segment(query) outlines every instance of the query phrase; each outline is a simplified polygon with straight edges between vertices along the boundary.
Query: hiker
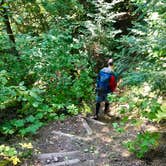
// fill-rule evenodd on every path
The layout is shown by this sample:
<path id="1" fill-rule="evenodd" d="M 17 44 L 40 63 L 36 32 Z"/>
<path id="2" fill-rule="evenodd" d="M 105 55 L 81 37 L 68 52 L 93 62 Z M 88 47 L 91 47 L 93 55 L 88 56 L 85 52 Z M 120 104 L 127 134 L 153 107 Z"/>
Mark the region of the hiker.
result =
<path id="1" fill-rule="evenodd" d="M 113 93 L 115 91 L 117 84 L 117 79 L 113 70 L 113 59 L 109 59 L 108 62 L 108 67 L 105 67 L 102 69 L 100 71 L 97 78 L 97 82 L 96 93 L 97 93 L 96 100 L 96 110 L 94 118 L 95 119 L 97 120 L 98 118 L 98 116 L 100 108 L 101 102 L 105 102 L 105 106 L 104 113 L 107 114 L 109 110 L 109 100 L 108 102 L 107 97 L 109 93 Z"/>

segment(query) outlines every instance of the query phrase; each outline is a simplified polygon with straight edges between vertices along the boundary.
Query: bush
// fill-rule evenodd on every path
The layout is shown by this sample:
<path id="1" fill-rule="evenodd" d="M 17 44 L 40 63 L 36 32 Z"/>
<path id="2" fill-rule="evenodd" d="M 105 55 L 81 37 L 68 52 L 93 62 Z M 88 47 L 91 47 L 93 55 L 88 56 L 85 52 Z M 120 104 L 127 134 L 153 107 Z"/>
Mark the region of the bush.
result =
<path id="1" fill-rule="evenodd" d="M 125 143 L 124 142 L 125 147 L 127 147 L 129 151 L 135 153 L 138 158 L 142 158 L 145 154 L 147 152 L 151 149 L 155 148 L 158 144 L 159 134 L 146 132 L 145 133 L 141 133 L 137 135 L 137 138 L 133 141 L 129 141 Z"/>

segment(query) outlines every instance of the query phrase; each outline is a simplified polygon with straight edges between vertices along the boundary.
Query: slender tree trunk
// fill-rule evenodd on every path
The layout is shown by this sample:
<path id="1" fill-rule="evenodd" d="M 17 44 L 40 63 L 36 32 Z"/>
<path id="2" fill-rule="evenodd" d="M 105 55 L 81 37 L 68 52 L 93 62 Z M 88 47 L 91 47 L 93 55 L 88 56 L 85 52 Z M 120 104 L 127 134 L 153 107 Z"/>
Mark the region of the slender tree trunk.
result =
<path id="1" fill-rule="evenodd" d="M 0 4 L 0 7 L 2 7 L 2 14 L 4 19 L 3 20 L 6 27 L 6 30 L 9 37 L 10 42 L 11 40 L 12 45 L 11 50 L 14 55 L 18 56 L 19 55 L 17 50 L 15 46 L 16 42 L 15 43 L 15 38 L 13 33 L 9 19 L 8 12 L 6 8 L 2 6 L 4 5 L 3 4 L 6 2 L 3 0 L 2 0 Z"/>

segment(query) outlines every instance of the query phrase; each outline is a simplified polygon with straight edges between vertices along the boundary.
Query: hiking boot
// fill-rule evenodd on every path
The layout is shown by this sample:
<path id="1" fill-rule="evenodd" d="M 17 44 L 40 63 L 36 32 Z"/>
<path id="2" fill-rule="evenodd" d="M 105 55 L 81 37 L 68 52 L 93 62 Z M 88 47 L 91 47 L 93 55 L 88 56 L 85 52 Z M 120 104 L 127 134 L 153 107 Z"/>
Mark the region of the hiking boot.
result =
<path id="1" fill-rule="evenodd" d="M 114 117 L 109 113 L 111 112 L 106 112 L 105 115 L 111 118 Z"/>
<path id="2" fill-rule="evenodd" d="M 104 110 L 104 114 L 107 114 L 105 115 L 109 114 L 109 110 Z"/>
<path id="3" fill-rule="evenodd" d="M 93 119 L 96 120 L 98 120 L 99 116 L 98 118 L 98 115 L 94 115 Z"/>

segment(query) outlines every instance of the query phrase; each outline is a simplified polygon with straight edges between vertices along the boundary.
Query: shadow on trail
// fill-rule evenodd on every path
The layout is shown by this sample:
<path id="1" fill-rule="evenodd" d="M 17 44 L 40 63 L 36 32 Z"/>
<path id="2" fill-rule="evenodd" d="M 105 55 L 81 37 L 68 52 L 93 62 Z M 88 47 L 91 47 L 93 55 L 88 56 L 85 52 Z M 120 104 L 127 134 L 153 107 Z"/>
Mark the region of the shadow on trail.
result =
<path id="1" fill-rule="evenodd" d="M 107 123 L 109 125 L 115 122 L 120 122 L 120 117 L 112 116 L 114 115 L 105 114 L 101 114 L 99 117 L 98 121 L 100 121 L 104 123 Z"/>

